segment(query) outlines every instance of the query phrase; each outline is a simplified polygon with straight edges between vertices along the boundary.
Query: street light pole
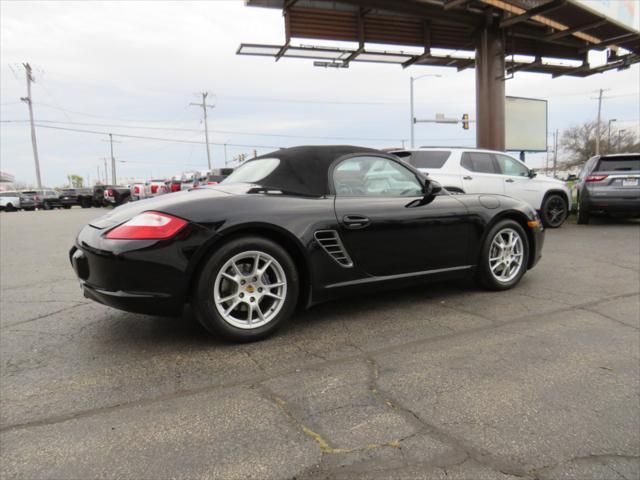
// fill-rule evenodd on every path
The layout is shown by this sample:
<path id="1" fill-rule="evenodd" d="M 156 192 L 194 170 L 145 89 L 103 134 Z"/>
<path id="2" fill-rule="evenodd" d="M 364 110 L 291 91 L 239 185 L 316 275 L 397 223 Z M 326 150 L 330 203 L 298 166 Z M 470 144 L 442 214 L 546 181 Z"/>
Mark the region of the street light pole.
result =
<path id="1" fill-rule="evenodd" d="M 420 78 L 429 77 L 441 77 L 441 74 L 426 74 L 416 77 L 410 76 L 410 118 L 410 147 L 415 149 L 415 131 L 414 133 L 415 126 L 414 103 L 414 82 Z"/>

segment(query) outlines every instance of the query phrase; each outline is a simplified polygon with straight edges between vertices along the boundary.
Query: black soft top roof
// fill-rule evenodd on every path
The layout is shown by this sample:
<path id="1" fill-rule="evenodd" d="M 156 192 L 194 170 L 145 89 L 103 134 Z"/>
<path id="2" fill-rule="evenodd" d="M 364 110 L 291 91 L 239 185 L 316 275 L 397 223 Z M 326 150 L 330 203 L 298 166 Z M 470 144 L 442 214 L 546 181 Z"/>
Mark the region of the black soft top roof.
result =
<path id="1" fill-rule="evenodd" d="M 280 158 L 280 163 L 275 170 L 259 182 L 261 185 L 287 192 L 313 196 L 321 196 L 329 193 L 329 169 L 334 160 L 342 156 L 357 153 L 389 156 L 380 150 L 363 147 L 344 145 L 332 145 L 330 146 L 301 146 L 281 149 L 258 157 L 247 162 L 268 158 Z"/>

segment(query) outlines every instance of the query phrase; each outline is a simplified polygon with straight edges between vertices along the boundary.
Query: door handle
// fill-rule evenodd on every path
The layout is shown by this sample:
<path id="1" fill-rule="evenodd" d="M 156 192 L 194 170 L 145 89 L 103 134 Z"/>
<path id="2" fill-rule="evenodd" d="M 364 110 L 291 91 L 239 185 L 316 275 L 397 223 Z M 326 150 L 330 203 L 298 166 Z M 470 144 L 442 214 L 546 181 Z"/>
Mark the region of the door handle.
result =
<path id="1" fill-rule="evenodd" d="M 370 219 L 367 217 L 361 215 L 357 215 L 345 215 L 343 218 L 343 222 L 346 228 L 353 229 L 358 229 L 367 227 L 370 223 Z"/>
<path id="2" fill-rule="evenodd" d="M 509 178 L 505 180 L 505 182 L 512 183 L 514 183 L 514 180 L 510 178 Z"/>
<path id="3" fill-rule="evenodd" d="M 474 178 L 470 176 L 464 176 L 463 179 L 466 180 L 471 180 Z"/>

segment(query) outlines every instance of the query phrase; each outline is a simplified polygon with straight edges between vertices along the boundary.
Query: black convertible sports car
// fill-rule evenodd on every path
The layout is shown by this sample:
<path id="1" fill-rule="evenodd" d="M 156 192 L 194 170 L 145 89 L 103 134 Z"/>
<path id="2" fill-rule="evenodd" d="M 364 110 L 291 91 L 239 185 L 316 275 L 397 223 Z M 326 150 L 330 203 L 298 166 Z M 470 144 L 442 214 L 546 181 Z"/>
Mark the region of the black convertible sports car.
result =
<path id="1" fill-rule="evenodd" d="M 452 195 L 395 156 L 371 149 L 351 146 L 316 146 L 282 149 L 246 162 L 222 183 L 124 205 L 83 227 L 69 255 L 86 297 L 125 311 L 178 316 L 189 302 L 205 329 L 235 340 L 255 340 L 271 334 L 291 316 L 297 306 L 305 307 L 346 294 L 370 292 L 375 288 L 412 284 L 424 280 L 439 280 L 473 276 L 486 288 L 501 290 L 512 288 L 539 259 L 545 236 L 535 209 L 510 197 L 495 195 Z"/>

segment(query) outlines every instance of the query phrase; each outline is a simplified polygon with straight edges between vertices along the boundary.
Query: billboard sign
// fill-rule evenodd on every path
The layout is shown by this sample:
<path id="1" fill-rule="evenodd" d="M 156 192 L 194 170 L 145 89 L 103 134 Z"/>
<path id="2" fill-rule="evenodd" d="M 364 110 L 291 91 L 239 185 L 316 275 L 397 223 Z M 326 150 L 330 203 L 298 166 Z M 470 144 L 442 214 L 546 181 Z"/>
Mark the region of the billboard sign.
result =
<path id="1" fill-rule="evenodd" d="M 636 31 L 640 30 L 640 2 L 637 0 L 574 0 L 574 3 L 580 4 L 581 7 L 589 9 L 607 17 L 612 20 L 629 28 L 635 29 Z"/>
<path id="2" fill-rule="evenodd" d="M 547 100 L 507 96 L 505 104 L 505 140 L 506 150 L 513 151 L 525 151 L 534 152 L 547 151 Z"/>

